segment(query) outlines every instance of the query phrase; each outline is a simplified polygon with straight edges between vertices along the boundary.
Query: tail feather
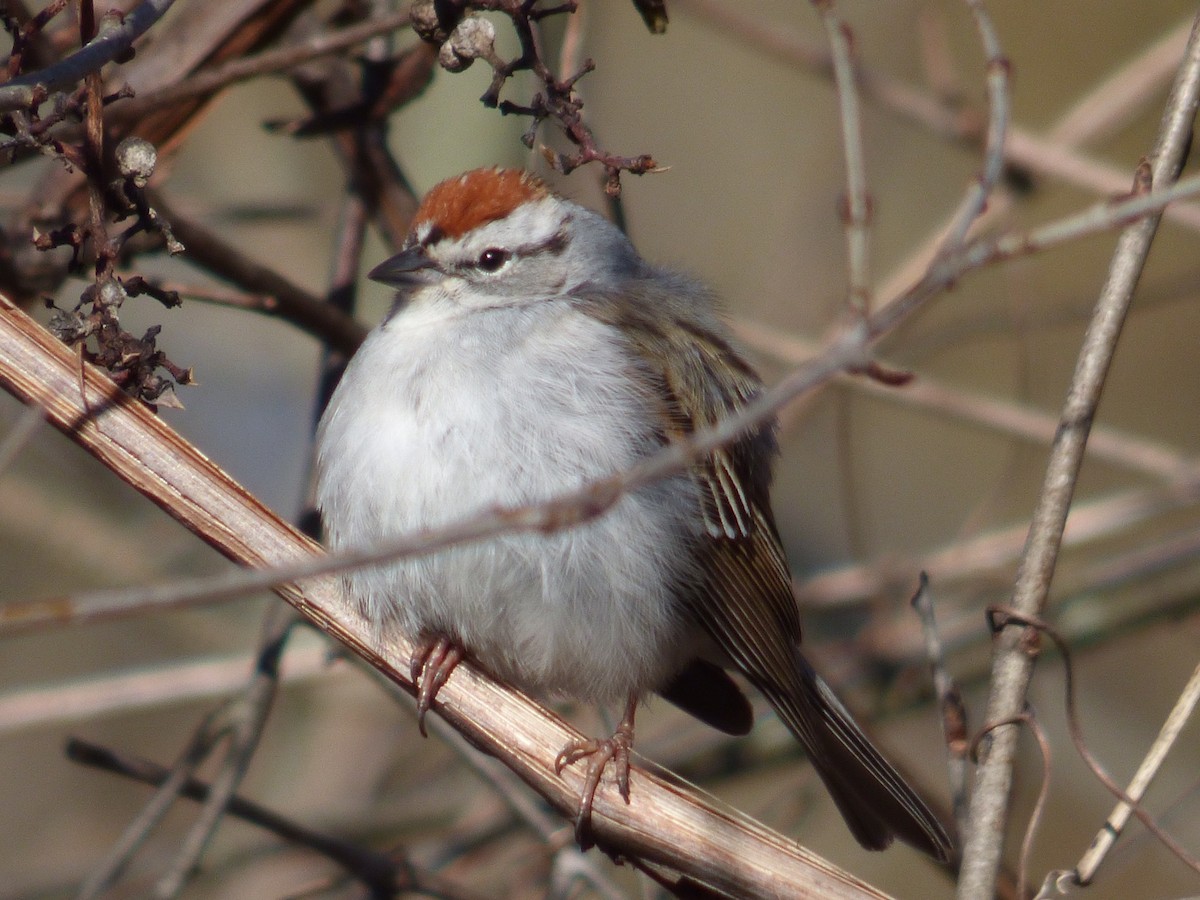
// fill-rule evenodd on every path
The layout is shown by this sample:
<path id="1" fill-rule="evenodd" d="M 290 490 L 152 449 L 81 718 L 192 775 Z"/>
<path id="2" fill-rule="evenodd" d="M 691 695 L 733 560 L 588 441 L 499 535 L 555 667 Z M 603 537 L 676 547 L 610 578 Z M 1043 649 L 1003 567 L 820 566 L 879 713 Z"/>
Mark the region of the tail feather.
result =
<path id="1" fill-rule="evenodd" d="M 944 863 L 952 852 L 952 842 L 942 824 L 897 771 L 870 742 L 841 703 L 799 653 L 793 690 L 781 690 L 775 686 L 760 686 L 789 729 L 802 744 L 855 837 L 866 849 L 883 850 L 895 837 Z"/>

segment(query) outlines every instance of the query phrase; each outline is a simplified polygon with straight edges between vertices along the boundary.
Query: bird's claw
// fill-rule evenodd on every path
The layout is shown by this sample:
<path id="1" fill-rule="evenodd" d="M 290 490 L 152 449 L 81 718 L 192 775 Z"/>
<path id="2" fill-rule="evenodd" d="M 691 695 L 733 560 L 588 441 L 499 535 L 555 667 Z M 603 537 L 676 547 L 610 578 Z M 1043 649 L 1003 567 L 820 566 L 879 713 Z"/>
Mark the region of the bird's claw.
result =
<path id="1" fill-rule="evenodd" d="M 462 649 L 450 639 L 444 636 L 427 635 L 419 642 L 410 660 L 410 676 L 417 690 L 417 717 L 420 734 L 426 738 L 425 717 L 439 691 L 463 657 Z"/>
<path id="2" fill-rule="evenodd" d="M 614 774 L 619 792 L 628 805 L 630 798 L 630 757 L 633 740 L 633 726 L 623 721 L 614 734 L 606 739 L 581 739 L 567 744 L 555 757 L 555 772 L 560 775 L 563 768 L 588 757 L 588 765 L 575 822 L 575 838 L 581 849 L 585 850 L 594 845 L 591 830 L 591 820 L 595 796 L 605 767 L 611 760 L 614 768 Z"/>

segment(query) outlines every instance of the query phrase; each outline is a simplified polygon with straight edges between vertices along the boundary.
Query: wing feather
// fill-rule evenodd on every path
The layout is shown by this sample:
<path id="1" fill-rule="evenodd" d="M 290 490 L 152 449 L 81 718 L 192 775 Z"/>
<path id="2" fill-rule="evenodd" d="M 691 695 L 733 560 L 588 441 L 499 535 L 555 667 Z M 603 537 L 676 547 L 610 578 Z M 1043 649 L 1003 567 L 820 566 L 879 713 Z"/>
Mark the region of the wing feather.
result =
<path id="1" fill-rule="evenodd" d="M 767 698 L 808 753 L 855 836 L 864 847 L 882 850 L 896 836 L 945 861 L 953 845 L 940 823 L 889 762 L 884 759 L 800 653 L 801 625 L 786 559 L 770 509 L 771 462 L 777 451 L 773 422 L 751 428 L 733 442 L 694 464 L 690 474 L 700 492 L 703 529 L 695 552 L 701 581 L 681 598 L 687 612 L 722 652 Z M 580 297 L 581 309 L 617 327 L 641 366 L 639 374 L 648 380 L 651 402 L 662 402 L 663 441 L 679 439 L 717 423 L 755 397 L 762 387 L 759 378 L 724 336 L 724 329 L 704 306 L 681 300 L 699 288 L 664 285 L 659 277 L 638 285 L 640 308 L 599 292 Z"/>

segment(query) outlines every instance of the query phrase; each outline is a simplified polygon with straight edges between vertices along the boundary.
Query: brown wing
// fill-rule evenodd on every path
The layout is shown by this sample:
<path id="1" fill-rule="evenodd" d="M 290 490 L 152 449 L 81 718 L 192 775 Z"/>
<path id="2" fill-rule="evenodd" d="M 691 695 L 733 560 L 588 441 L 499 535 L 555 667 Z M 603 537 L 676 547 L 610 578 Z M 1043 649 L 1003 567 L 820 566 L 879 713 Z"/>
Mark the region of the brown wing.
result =
<path id="1" fill-rule="evenodd" d="M 882 849 L 896 836 L 943 861 L 950 853 L 951 841 L 935 816 L 874 747 L 800 653 L 801 626 L 790 574 L 769 506 L 770 466 L 776 451 L 773 422 L 753 428 L 727 447 L 715 451 L 695 465 L 690 473 L 700 489 L 705 536 L 696 553 L 704 577 L 698 589 L 682 599 L 688 611 L 732 663 L 766 696 L 790 730 L 805 748 L 856 838 L 865 848 Z M 677 439 L 716 423 L 751 400 L 761 388 L 760 379 L 723 336 L 723 329 L 703 310 L 681 304 L 678 294 L 647 283 L 642 295 L 646 305 L 655 304 L 659 315 L 652 319 L 635 309 L 600 300 L 588 312 L 619 327 L 661 394 L 666 419 L 663 440 Z M 661 325 L 664 314 L 671 318 L 671 328 Z"/>
<path id="2" fill-rule="evenodd" d="M 778 680 L 792 663 L 783 649 L 800 641 L 801 627 L 788 569 L 769 506 L 771 463 L 777 450 L 773 422 L 756 426 L 729 446 L 713 451 L 694 465 L 690 473 L 700 490 L 705 544 L 697 550 L 705 569 L 713 569 L 707 591 L 686 601 L 696 614 L 716 601 L 723 613 L 705 624 L 741 669 L 776 674 Z M 656 281 L 639 282 L 640 305 L 619 304 L 601 293 L 582 296 L 580 310 L 619 328 L 643 369 L 639 374 L 652 383 L 647 390 L 663 407 L 663 442 L 675 441 L 720 421 L 755 397 L 761 389 L 760 378 L 723 336 L 723 326 L 699 304 L 681 302 L 679 291 L 664 290 Z M 713 567 L 706 564 L 713 553 L 719 558 Z M 655 307 L 658 315 L 651 317 L 644 310 Z"/>

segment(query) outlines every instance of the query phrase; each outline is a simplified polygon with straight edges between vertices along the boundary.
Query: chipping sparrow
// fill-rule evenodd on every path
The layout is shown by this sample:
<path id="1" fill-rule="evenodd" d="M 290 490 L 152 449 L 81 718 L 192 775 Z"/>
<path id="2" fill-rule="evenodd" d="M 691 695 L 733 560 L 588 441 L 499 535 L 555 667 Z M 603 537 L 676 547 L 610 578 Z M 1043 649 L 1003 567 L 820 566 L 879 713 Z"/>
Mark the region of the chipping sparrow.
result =
<path id="1" fill-rule="evenodd" d="M 703 286 L 643 261 L 623 234 L 599 215 L 551 193 L 540 180 L 516 170 L 482 169 L 440 183 L 422 201 L 404 250 L 372 271 L 371 277 L 398 288 L 395 306 L 352 359 L 319 426 L 317 497 L 334 550 L 365 547 L 385 536 L 446 525 L 492 507 L 534 504 L 630 467 L 671 440 L 716 422 L 757 394 L 761 380 L 736 351 Z M 947 859 L 952 843 L 936 818 L 875 749 L 800 653 L 800 620 L 768 496 L 775 442 L 773 425 L 761 425 L 679 474 L 624 495 L 606 514 L 576 527 L 547 534 L 516 534 L 349 574 L 347 589 L 371 621 L 416 636 L 420 647 L 412 662 L 421 716 L 464 650 L 494 675 L 536 695 L 628 704 L 613 738 L 570 745 L 559 755 L 558 768 L 591 757 L 576 825 L 584 841 L 599 775 L 611 759 L 626 800 L 634 710 L 641 696 L 653 691 L 729 734 L 745 734 L 753 724 L 750 704 L 723 668 L 737 669 L 762 692 L 806 750 L 855 836 L 868 849 L 883 849 L 895 836 L 939 859 Z"/>

